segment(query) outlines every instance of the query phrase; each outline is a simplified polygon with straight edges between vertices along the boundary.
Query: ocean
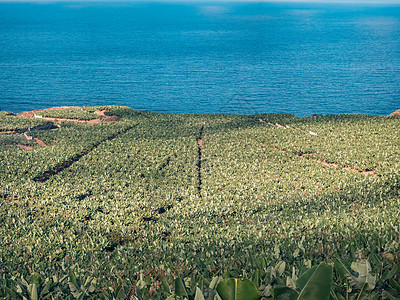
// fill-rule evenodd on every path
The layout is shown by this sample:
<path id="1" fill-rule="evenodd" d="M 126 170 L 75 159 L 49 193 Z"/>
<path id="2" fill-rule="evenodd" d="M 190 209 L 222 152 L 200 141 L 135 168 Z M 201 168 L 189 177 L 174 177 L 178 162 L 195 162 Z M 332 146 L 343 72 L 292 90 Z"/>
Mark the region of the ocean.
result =
<path id="1" fill-rule="evenodd" d="M 0 109 L 14 112 L 58 106 L 124 105 L 140 110 L 174 113 L 228 114 L 289 113 L 301 116 L 316 114 L 362 114 L 387 115 L 400 107 L 400 4 L 258 3 L 203 2 L 183 3 L 115 2 L 57 2 L 51 3 L 0 3 Z"/>

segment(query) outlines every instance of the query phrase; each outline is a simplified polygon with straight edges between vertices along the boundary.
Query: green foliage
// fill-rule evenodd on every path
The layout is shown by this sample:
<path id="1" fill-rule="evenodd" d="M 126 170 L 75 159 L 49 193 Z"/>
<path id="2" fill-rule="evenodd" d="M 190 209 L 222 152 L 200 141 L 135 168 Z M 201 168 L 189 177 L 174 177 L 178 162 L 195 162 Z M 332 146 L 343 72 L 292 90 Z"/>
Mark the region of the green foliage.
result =
<path id="1" fill-rule="evenodd" d="M 106 109 L 122 118 L 120 122 L 89 124 L 66 122 L 56 129 L 34 131 L 29 134 L 44 141 L 48 147 L 36 147 L 28 151 L 0 143 L 0 239 L 2 243 L 0 254 L 1 298 L 46 297 L 60 299 L 88 298 L 101 299 L 137 298 L 142 299 L 220 299 L 216 286 L 225 280 L 236 278 L 257 289 L 264 299 L 289 299 L 314 295 L 325 298 L 329 289 L 331 299 L 394 299 L 400 296 L 398 225 L 400 209 L 400 143 L 398 137 L 400 119 L 366 116 L 321 116 L 300 119 L 290 115 L 225 116 L 217 115 L 175 115 L 140 112 L 124 107 L 84 108 L 89 112 Z M 65 168 L 49 176 L 47 181 L 39 182 L 32 179 L 67 163 Z M 15 128 L 25 128 L 24 118 L 2 115 L 0 121 L 15 117 Z M 377 174 L 361 174 L 345 166 L 361 171 L 367 169 Z"/>
<path id="2" fill-rule="evenodd" d="M 29 118 L 18 116 L 15 114 L 9 112 L 1 111 L 0 112 L 0 132 L 5 131 L 11 131 L 23 129 L 33 128 L 33 127 L 46 124 L 48 121 L 33 118 Z"/>
<path id="3" fill-rule="evenodd" d="M 253 283 L 247 279 L 243 279 L 232 278 L 228 279 L 225 279 L 219 283 L 216 289 L 218 293 L 222 300 L 256 300 L 261 299 L 261 295 Z"/>
<path id="4" fill-rule="evenodd" d="M 299 295 L 297 299 L 306 300 L 324 300 L 324 299 L 328 300 L 330 296 L 330 292 L 332 284 L 333 278 L 333 273 L 332 266 L 325 264 L 321 263 L 315 270 L 312 274 L 310 273 L 305 273 L 306 278 L 305 278 L 300 281 L 303 286 Z M 300 276 L 299 280 L 302 278 Z"/>
<path id="5" fill-rule="evenodd" d="M 69 280 L 68 284 L 72 295 L 77 299 L 81 299 L 89 296 L 95 292 L 95 289 L 96 279 L 91 277 L 83 278 L 76 277 L 76 276 L 73 271 L 69 271 Z"/>
<path id="6" fill-rule="evenodd" d="M 67 109 L 59 109 L 45 110 L 37 112 L 37 115 L 44 117 L 59 118 L 71 119 L 82 120 L 90 120 L 97 119 L 100 117 L 92 112 L 85 111 L 83 108 L 69 108 Z"/>
<path id="7" fill-rule="evenodd" d="M 18 145 L 16 144 L 31 145 L 32 143 L 32 142 L 25 139 L 24 138 L 23 134 L 8 134 L 2 133 L 4 134 L 0 134 L 0 144 L 5 145 Z"/>
<path id="8" fill-rule="evenodd" d="M 20 278 L 8 278 L 4 275 L 3 278 L 0 289 L 0 297 L 7 299 L 27 299 L 31 300 L 44 299 L 52 299 L 55 295 L 59 294 L 60 288 L 60 283 L 56 277 L 52 278 L 46 278 L 44 281 L 40 274 L 35 273 L 26 280 L 22 275 Z"/>

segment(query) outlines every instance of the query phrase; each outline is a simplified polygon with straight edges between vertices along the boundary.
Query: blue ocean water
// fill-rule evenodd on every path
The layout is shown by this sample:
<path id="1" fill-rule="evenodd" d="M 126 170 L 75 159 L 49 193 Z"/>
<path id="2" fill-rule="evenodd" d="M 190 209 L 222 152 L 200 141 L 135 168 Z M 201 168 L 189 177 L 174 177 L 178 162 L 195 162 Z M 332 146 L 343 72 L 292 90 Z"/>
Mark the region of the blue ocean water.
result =
<path id="1" fill-rule="evenodd" d="M 124 105 L 141 110 L 178 113 L 292 113 L 296 115 L 356 113 L 386 115 L 400 108 L 400 5 L 303 3 L 165 3 L 110 3 L 58 2 L 53 4 L 37 3 L 0 3 L 0 109 L 14 112 L 63 105 Z"/>

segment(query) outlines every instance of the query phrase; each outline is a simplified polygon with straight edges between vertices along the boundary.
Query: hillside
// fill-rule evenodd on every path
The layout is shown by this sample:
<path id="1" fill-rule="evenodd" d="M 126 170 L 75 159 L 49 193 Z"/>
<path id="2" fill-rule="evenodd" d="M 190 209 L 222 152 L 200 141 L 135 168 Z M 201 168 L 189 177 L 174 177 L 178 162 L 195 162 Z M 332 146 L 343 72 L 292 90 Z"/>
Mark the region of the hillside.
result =
<path id="1" fill-rule="evenodd" d="M 368 294 L 373 299 L 395 299 L 400 296 L 399 228 L 400 198 L 400 118 L 359 115 L 334 115 L 299 118 L 292 115 L 263 114 L 259 115 L 178 115 L 135 111 L 127 107 L 109 106 L 45 110 L 17 115 L 0 111 L 0 279 L 0 298 L 9 295 L 32 297 L 33 283 L 40 297 L 64 299 L 68 297 L 123 299 L 129 296 L 147 299 L 165 299 L 169 296 L 194 297 L 197 285 L 207 299 L 214 299 L 216 283 L 224 278 L 249 278 L 266 299 L 281 299 L 281 293 L 296 298 L 302 287 L 297 280 L 310 268 L 323 262 L 334 266 L 331 300 Z"/>

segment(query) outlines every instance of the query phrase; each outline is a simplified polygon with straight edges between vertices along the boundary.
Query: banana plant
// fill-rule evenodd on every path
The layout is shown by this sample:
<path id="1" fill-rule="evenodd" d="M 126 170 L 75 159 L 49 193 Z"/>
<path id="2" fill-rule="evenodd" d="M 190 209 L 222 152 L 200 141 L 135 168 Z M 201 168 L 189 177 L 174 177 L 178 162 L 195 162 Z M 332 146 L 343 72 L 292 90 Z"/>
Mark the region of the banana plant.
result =
<path id="1" fill-rule="evenodd" d="M 9 296 L 11 299 L 26 299 L 30 300 L 45 299 L 50 299 L 52 298 L 51 294 L 55 289 L 58 284 L 57 282 L 50 278 L 46 278 L 44 281 L 39 273 L 35 273 L 31 276 L 27 280 L 22 277 L 17 281 L 11 279 L 7 279 L 3 278 L 4 287 L 4 293 L 7 300 Z"/>
<path id="2" fill-rule="evenodd" d="M 247 279 L 229 278 L 230 279 L 225 279 L 221 281 L 218 285 L 216 289 L 218 293 L 222 300 L 257 300 L 261 299 L 261 295 L 256 287 L 253 282 Z"/>
<path id="3" fill-rule="evenodd" d="M 272 292 L 273 296 L 273 299 L 282 300 L 286 299 L 289 300 L 329 300 L 331 288 L 333 280 L 333 270 L 332 266 L 322 262 L 319 266 L 316 266 L 308 270 L 301 276 L 295 281 L 296 289 L 288 287 L 275 287 Z"/>
<path id="4" fill-rule="evenodd" d="M 214 299 L 215 294 L 214 296 L 212 293 L 208 293 L 206 298 L 203 293 L 203 279 L 201 278 L 193 283 L 193 288 L 191 289 L 186 286 L 185 282 L 186 281 L 181 278 L 176 278 L 174 281 L 175 291 L 175 295 L 171 293 L 169 299 L 175 299 L 174 296 L 179 296 L 183 298 L 184 299 L 197 300 Z M 165 292 L 169 293 L 169 288 L 167 283 L 165 279 L 162 279 L 162 284 L 164 287 L 164 292 Z M 217 279 L 220 277 L 216 277 Z"/>
<path id="5" fill-rule="evenodd" d="M 342 293 L 332 290 L 331 293 L 333 299 L 339 299 L 339 297 L 343 297 L 348 300 L 351 297 L 355 297 L 355 299 L 378 299 L 379 295 L 373 291 L 376 285 L 376 276 L 371 274 L 371 266 L 367 260 L 361 260 L 352 263 L 350 268 L 347 263 L 337 258 L 334 263 L 334 266 L 339 280 L 345 285 L 345 289 Z"/>
<path id="6" fill-rule="evenodd" d="M 95 289 L 96 279 L 91 277 L 83 278 L 77 277 L 74 273 L 73 271 L 69 271 L 69 280 L 68 284 L 71 292 L 73 296 L 77 299 L 83 299 L 84 297 L 92 295 L 95 291 Z"/>

